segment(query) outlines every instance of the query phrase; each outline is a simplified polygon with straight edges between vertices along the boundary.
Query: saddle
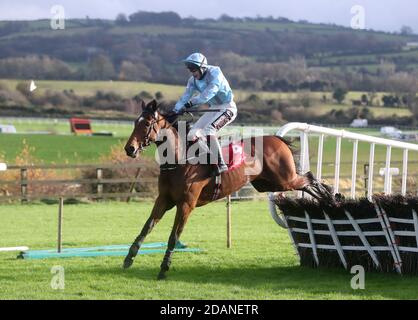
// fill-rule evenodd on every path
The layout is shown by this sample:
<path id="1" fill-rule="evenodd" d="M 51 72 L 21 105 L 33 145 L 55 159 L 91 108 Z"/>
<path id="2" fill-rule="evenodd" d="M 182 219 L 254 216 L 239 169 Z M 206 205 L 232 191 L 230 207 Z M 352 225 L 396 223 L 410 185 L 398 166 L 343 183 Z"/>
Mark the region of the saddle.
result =
<path id="1" fill-rule="evenodd" d="M 223 157 L 228 167 L 228 171 L 234 170 L 240 166 L 245 162 L 246 156 L 245 157 L 243 142 L 239 141 L 234 141 L 226 145 L 221 147 Z M 179 164 L 163 164 L 159 166 L 161 170 L 171 170 L 176 168 Z M 200 155 L 196 154 L 193 157 L 186 159 L 186 163 L 189 163 L 193 165 L 203 165 L 200 163 L 196 163 L 196 158 Z M 186 154 L 189 154 L 188 150 L 192 147 L 197 148 L 196 143 L 203 143 L 198 141 L 194 141 L 189 144 L 186 148 Z M 207 147 L 205 154 L 207 157 L 207 165 L 213 165 L 217 163 L 209 162 L 210 153 L 207 152 Z"/>
<path id="2" fill-rule="evenodd" d="M 233 170 L 241 165 L 246 159 L 244 151 L 243 142 L 241 141 L 234 141 L 226 145 L 221 147 L 223 157 L 228 167 L 228 171 Z M 186 154 L 189 155 L 189 149 L 192 148 L 198 149 L 199 146 L 195 145 L 200 143 L 202 147 L 201 150 L 206 150 L 205 154 L 207 155 L 207 161 L 206 163 L 211 165 L 215 163 L 209 161 L 210 155 L 209 151 L 206 146 L 206 142 L 199 139 L 198 140 L 187 143 L 186 150 Z M 179 164 L 160 164 L 160 170 L 172 170 L 176 168 Z M 191 128 L 190 122 L 186 122 L 186 135 L 188 134 Z M 178 131 L 178 121 L 173 124 L 174 128 Z M 202 154 L 195 154 L 194 158 L 198 157 Z M 197 165 L 201 165 L 201 163 L 192 163 L 191 164 Z M 190 163 L 190 159 L 186 159 L 186 163 Z"/>

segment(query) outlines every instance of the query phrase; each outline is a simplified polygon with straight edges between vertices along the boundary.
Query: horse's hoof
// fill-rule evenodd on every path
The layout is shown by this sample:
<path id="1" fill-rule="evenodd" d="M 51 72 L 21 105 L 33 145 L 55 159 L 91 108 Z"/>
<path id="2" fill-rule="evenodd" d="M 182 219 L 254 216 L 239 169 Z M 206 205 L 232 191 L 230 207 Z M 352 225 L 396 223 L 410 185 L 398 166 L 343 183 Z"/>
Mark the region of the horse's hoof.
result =
<path id="1" fill-rule="evenodd" d="M 133 263 L 133 259 L 129 257 L 126 257 L 124 260 L 123 264 L 123 268 L 126 269 L 130 267 Z"/>
<path id="2" fill-rule="evenodd" d="M 160 272 L 158 275 L 157 280 L 164 280 L 168 277 L 164 274 L 166 273 Z"/>

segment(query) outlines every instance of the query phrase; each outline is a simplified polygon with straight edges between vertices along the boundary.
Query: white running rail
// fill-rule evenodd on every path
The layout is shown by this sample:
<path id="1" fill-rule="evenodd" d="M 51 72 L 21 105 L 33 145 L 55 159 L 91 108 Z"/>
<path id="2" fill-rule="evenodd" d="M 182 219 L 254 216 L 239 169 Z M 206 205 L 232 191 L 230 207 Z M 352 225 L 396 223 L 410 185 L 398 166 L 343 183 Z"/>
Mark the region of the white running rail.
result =
<path id="1" fill-rule="evenodd" d="M 293 122 L 285 125 L 278 130 L 276 135 L 283 137 L 292 131 L 296 131 L 300 133 L 301 141 L 300 171 L 304 172 L 309 171 L 309 156 L 308 137 L 309 133 L 319 134 L 318 152 L 317 173 L 316 177 L 320 180 L 322 173 L 322 166 L 324 139 L 325 136 L 336 136 L 335 176 L 334 187 L 334 192 L 338 194 L 339 188 L 340 167 L 341 159 L 341 143 L 342 139 L 348 139 L 353 141 L 352 167 L 351 182 L 351 190 L 350 194 L 351 198 L 355 199 L 356 189 L 357 163 L 358 149 L 358 142 L 365 142 L 370 144 L 369 163 L 367 192 L 369 200 L 371 200 L 373 189 L 373 176 L 374 170 L 375 148 L 376 145 L 386 146 L 386 157 L 384 177 L 384 192 L 387 194 L 391 193 L 390 178 L 390 169 L 392 148 L 403 149 L 402 174 L 401 194 L 405 195 L 407 190 L 408 156 L 408 151 L 418 151 L 418 145 L 404 142 L 355 133 L 344 130 L 340 130 L 311 125 L 304 123 Z"/>

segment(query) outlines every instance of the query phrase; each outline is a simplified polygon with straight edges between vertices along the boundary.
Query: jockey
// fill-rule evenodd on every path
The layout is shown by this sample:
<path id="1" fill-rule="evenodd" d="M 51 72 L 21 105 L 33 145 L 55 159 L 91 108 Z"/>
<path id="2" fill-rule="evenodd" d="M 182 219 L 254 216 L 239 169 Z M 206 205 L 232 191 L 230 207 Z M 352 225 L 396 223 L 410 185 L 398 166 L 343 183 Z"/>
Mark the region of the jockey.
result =
<path id="1" fill-rule="evenodd" d="M 233 99 L 234 97 L 228 82 L 219 67 L 208 65 L 206 57 L 200 53 L 193 53 L 183 61 L 188 69 L 192 74 L 188 81 L 185 92 L 176 104 L 173 111 L 178 114 L 191 108 L 199 105 L 208 104 L 210 108 L 219 109 L 221 111 L 213 112 L 207 112 L 194 124 L 187 137 L 188 141 L 194 141 L 200 138 L 207 138 L 207 142 L 209 149 L 213 154 L 217 155 L 217 163 L 215 175 L 219 175 L 228 169 L 223 158 L 221 148 L 218 140 L 215 135 L 219 130 L 229 124 L 236 118 L 237 112 L 237 108 Z"/>

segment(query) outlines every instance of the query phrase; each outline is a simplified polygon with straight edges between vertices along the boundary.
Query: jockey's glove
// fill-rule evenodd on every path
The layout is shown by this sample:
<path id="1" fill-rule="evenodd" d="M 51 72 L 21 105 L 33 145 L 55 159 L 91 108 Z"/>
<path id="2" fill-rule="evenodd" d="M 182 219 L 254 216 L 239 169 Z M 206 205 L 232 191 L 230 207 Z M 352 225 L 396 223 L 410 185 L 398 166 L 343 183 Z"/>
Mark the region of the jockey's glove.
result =
<path id="1" fill-rule="evenodd" d="M 182 114 L 182 112 L 178 113 L 174 111 L 175 112 L 171 112 L 166 115 L 165 116 L 166 120 L 171 124 L 172 124 L 177 120 L 178 116 Z"/>
<path id="2" fill-rule="evenodd" d="M 188 102 L 184 104 L 184 108 L 187 109 L 191 108 L 193 105 L 189 100 Z"/>

